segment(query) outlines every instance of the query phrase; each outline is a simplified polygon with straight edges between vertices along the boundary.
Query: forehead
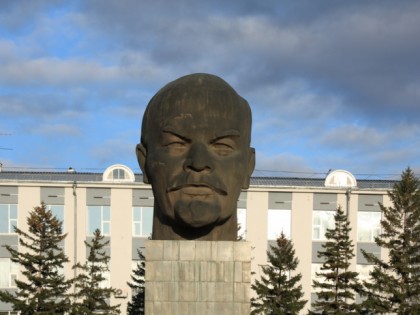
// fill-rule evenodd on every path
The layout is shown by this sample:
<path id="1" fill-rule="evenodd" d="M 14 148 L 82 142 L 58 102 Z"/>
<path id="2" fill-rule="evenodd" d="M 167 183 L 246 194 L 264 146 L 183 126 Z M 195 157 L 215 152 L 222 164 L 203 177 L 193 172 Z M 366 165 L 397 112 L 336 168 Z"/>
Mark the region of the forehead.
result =
<path id="1" fill-rule="evenodd" d="M 250 112 L 246 101 L 231 91 L 200 89 L 190 89 L 181 93 L 170 93 L 153 104 L 149 109 L 148 118 L 151 129 L 157 128 L 161 130 L 168 126 L 172 129 L 185 129 L 199 132 L 203 130 L 207 131 L 210 129 L 218 130 L 223 129 L 234 129 L 242 133 L 249 133 L 250 125 Z"/>

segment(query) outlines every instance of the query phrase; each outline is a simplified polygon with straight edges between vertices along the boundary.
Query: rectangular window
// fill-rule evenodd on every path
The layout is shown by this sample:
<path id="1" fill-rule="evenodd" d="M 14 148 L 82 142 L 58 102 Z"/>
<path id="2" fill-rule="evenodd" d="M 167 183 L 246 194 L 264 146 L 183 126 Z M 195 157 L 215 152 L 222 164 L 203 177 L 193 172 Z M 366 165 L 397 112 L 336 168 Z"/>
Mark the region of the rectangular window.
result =
<path id="1" fill-rule="evenodd" d="M 114 180 L 118 179 L 122 179 L 121 180 L 126 178 L 125 173 L 126 172 L 122 169 L 118 168 L 113 170 L 113 178 Z"/>
<path id="2" fill-rule="evenodd" d="M 317 241 L 321 241 L 326 240 L 325 234 L 328 228 L 329 229 L 333 229 L 335 228 L 335 224 L 334 217 L 335 211 L 314 210 L 313 212 L 312 225 L 312 239 Z"/>
<path id="3" fill-rule="evenodd" d="M 18 213 L 16 204 L 0 204 L 0 233 L 14 233 L 14 227 L 17 226 L 17 219 Z"/>
<path id="4" fill-rule="evenodd" d="M 358 241 L 363 242 L 374 242 L 375 238 L 379 236 L 381 229 L 380 223 L 381 219 L 381 212 L 376 212 L 358 211 L 357 233 Z"/>
<path id="5" fill-rule="evenodd" d="M 96 229 L 99 229 L 104 236 L 110 236 L 110 206 L 88 206 L 88 235 L 92 235 Z"/>
<path id="6" fill-rule="evenodd" d="M 269 209 L 268 211 L 267 240 L 276 240 L 280 235 L 282 231 L 287 238 L 291 239 L 291 210 Z"/>
<path id="7" fill-rule="evenodd" d="M 360 211 L 364 211 L 373 212 L 373 211 L 377 212 L 381 212 L 380 204 L 383 203 L 383 195 L 364 195 L 362 194 L 358 196 L 358 210 Z"/>
<path id="8" fill-rule="evenodd" d="M 270 192 L 268 195 L 268 202 L 267 225 L 267 240 L 275 240 L 281 235 L 282 231 L 286 237 L 290 239 L 291 237 L 291 211 L 293 195 L 291 192 Z"/>
<path id="9" fill-rule="evenodd" d="M 101 274 L 104 279 L 104 280 L 101 281 L 99 285 L 101 289 L 102 288 L 107 288 L 111 287 L 111 275 L 109 269 L 104 266 L 103 267 L 103 272 L 102 270 Z"/>
<path id="10" fill-rule="evenodd" d="M 64 222 L 64 205 L 47 205 L 47 210 L 50 210 L 55 217 L 62 222 Z"/>
<path id="11" fill-rule="evenodd" d="M 364 281 L 369 282 L 370 278 L 370 274 L 373 270 L 374 269 L 374 265 L 367 265 L 357 264 L 356 267 L 356 271 L 359 275 L 358 274 L 358 278 L 360 282 Z"/>
<path id="12" fill-rule="evenodd" d="M 17 264 L 12 262 L 10 258 L 0 258 L 0 288 L 7 288 L 16 287 L 15 281 L 17 278 L 18 270 L 18 266 Z"/>
<path id="13" fill-rule="evenodd" d="M 321 276 L 317 276 L 317 272 L 318 274 L 322 273 L 321 266 L 322 268 L 322 264 L 318 263 L 312 263 L 311 268 L 311 282 L 315 281 L 314 280 L 318 281 L 322 283 L 325 282 L 325 278 Z M 316 292 L 316 289 L 312 286 L 311 285 L 311 290 L 312 292 Z"/>
<path id="14" fill-rule="evenodd" d="M 237 211 L 237 217 L 238 229 L 237 233 L 238 237 L 244 240 L 246 239 L 246 226 L 247 228 L 246 221 L 246 209 L 242 208 L 238 208 Z"/>
<path id="15" fill-rule="evenodd" d="M 152 232 L 153 216 L 153 207 L 133 207 L 133 225 L 132 229 L 133 233 L 133 236 L 142 237 L 148 237 L 150 236 Z"/>

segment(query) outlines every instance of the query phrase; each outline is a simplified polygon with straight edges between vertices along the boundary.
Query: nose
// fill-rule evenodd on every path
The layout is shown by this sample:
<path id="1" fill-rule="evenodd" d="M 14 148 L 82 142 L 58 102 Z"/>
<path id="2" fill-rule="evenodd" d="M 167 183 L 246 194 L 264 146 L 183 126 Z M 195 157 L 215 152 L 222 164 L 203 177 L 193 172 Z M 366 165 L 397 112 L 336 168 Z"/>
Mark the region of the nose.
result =
<path id="1" fill-rule="evenodd" d="M 209 173 L 213 170 L 214 166 L 211 154 L 206 147 L 205 144 L 200 143 L 196 143 L 191 146 L 184 165 L 184 170 L 188 171 Z"/>

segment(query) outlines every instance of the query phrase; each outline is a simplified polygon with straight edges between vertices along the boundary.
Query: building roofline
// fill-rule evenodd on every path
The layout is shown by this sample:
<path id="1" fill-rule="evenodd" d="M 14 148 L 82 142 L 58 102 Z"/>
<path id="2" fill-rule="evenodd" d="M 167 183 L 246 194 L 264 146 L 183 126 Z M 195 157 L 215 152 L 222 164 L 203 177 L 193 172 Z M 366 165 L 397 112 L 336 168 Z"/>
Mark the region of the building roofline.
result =
<path id="1" fill-rule="evenodd" d="M 101 172 L 52 171 L 29 171 L 23 170 L 13 171 L 3 170 L 0 174 L 0 182 L 8 182 L 12 181 L 23 182 L 80 182 L 98 183 L 103 182 L 103 173 Z M 251 187 L 316 187 L 318 188 L 325 187 L 325 178 L 315 177 L 317 178 L 301 177 L 272 177 L 256 176 L 251 178 Z M 391 189 L 398 180 L 380 179 L 358 179 L 356 188 L 365 189 Z M 134 183 L 143 183 L 143 175 L 139 173 L 136 173 Z M 336 187 L 339 188 L 346 188 L 344 187 Z"/>

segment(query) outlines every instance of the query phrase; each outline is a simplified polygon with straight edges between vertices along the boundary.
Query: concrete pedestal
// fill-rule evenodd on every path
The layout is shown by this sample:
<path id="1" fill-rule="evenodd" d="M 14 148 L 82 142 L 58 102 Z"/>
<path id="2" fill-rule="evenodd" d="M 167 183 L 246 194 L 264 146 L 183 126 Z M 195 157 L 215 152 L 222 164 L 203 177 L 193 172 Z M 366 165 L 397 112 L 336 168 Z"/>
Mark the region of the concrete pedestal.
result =
<path id="1" fill-rule="evenodd" d="M 250 282 L 251 278 L 250 243 L 246 242 L 212 241 L 165 241 L 147 240 L 146 245 L 146 308 L 145 313 L 149 315 L 194 315 L 198 314 L 203 315 L 250 315 Z"/>

